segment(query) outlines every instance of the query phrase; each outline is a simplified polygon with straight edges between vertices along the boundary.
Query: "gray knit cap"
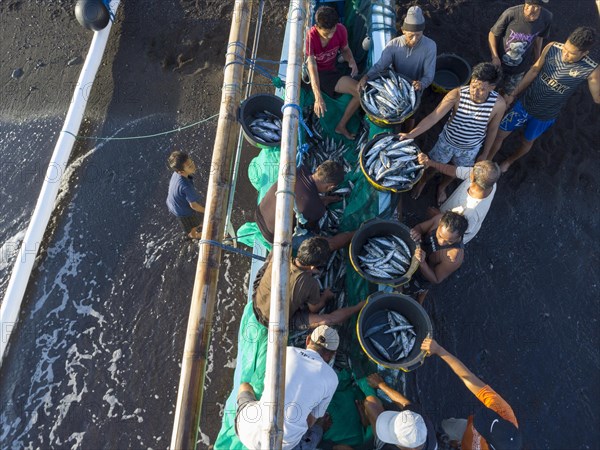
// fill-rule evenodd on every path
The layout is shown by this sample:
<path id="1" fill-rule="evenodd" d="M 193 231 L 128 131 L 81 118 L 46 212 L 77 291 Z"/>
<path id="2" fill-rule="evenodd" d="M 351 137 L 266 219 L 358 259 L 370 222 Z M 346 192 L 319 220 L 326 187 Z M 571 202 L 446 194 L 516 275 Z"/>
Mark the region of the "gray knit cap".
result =
<path id="1" fill-rule="evenodd" d="M 422 10 L 419 6 L 411 6 L 408 10 L 402 26 L 402 30 L 407 31 L 414 32 L 423 31 L 425 28 L 425 21 Z"/>

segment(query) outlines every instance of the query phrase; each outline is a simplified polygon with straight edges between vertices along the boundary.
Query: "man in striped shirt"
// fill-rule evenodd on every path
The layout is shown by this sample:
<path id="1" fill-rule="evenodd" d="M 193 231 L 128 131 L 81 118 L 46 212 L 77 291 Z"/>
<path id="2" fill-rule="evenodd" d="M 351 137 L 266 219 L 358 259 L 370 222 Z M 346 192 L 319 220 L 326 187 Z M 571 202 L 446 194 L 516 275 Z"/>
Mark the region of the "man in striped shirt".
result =
<path id="1" fill-rule="evenodd" d="M 409 133 L 400 133 L 400 137 L 404 139 L 413 139 L 427 131 L 451 111 L 451 114 L 429 156 L 432 160 L 445 164 L 451 161 L 455 166 L 472 167 L 482 146 L 484 155 L 488 153 L 495 138 L 501 120 L 506 108 L 504 99 L 493 89 L 501 78 L 501 69 L 491 63 L 480 63 L 473 68 L 472 77 L 468 86 L 459 87 L 454 89 L 447 94 L 433 112 L 426 117 Z M 438 187 L 437 200 L 439 206 L 448 198 L 445 189 L 453 179 L 445 175 Z M 413 198 L 418 198 L 427 182 L 436 172 L 432 169 L 428 169 L 421 180 L 414 188 Z"/>
<path id="2" fill-rule="evenodd" d="M 540 57 L 523 78 L 511 96 L 506 97 L 509 104 L 522 93 L 524 94 L 502 120 L 498 134 L 489 154 L 485 153 L 481 155 L 482 159 L 493 159 L 505 139 L 516 129 L 525 127 L 520 147 L 499 166 L 505 173 L 514 162 L 529 152 L 537 138 L 554 124 L 562 108 L 579 85 L 586 81 L 594 102 L 600 105 L 600 66 L 587 55 L 597 40 L 595 30 L 589 27 L 579 27 L 572 33 L 564 44 L 552 42 L 545 47 Z"/>

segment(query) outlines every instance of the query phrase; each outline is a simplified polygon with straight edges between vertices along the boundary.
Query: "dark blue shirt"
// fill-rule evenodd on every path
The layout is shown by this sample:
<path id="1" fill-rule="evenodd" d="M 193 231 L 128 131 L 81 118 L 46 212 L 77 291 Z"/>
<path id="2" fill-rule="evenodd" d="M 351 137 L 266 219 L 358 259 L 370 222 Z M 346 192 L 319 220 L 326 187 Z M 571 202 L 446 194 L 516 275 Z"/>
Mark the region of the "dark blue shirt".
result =
<path id="1" fill-rule="evenodd" d="M 169 210 L 172 214 L 178 217 L 186 217 L 194 215 L 196 212 L 191 208 L 190 203 L 195 202 L 201 203 L 201 197 L 196 191 L 193 184 L 193 177 L 184 177 L 175 172 L 174 172 L 170 180 L 169 189 L 166 203 Z"/>

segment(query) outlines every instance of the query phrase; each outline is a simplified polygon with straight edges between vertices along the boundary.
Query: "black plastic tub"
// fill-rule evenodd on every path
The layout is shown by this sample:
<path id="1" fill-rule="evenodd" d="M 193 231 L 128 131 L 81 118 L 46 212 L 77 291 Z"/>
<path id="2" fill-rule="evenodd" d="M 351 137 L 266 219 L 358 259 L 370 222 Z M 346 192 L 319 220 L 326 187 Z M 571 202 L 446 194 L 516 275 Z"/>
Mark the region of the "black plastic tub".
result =
<path id="1" fill-rule="evenodd" d="M 254 94 L 243 101 L 240 107 L 238 119 L 241 125 L 244 136 L 251 145 L 261 148 L 266 148 L 279 147 L 282 141 L 274 142 L 267 142 L 254 135 L 250 129 L 249 125 L 253 121 L 256 114 L 265 110 L 283 119 L 283 114 L 281 110 L 284 104 L 283 99 L 271 94 Z"/>
<path id="2" fill-rule="evenodd" d="M 382 284 L 396 287 L 404 284 L 408 282 L 418 267 L 419 263 L 415 256 L 415 252 L 419 245 L 410 237 L 410 231 L 408 227 L 397 221 L 374 218 L 364 222 L 354 235 L 351 242 L 349 251 L 351 263 L 354 268 L 360 276 L 373 283 L 378 284 Z M 372 237 L 387 236 L 394 235 L 400 237 L 408 246 L 411 253 L 411 264 L 405 275 L 396 279 L 380 278 L 374 277 L 366 273 L 361 269 L 358 258 L 366 241 Z"/>
<path id="3" fill-rule="evenodd" d="M 432 89 L 441 93 L 446 93 L 455 88 L 467 84 L 471 77 L 471 66 L 465 59 L 455 54 L 441 54 L 436 59 L 436 70 L 433 83 L 432 84 Z"/>
<path id="4" fill-rule="evenodd" d="M 426 355 L 421 349 L 421 344 L 426 337 L 433 337 L 433 329 L 431 321 L 427 313 L 420 304 L 410 297 L 402 294 L 378 292 L 368 297 L 366 305 L 362 308 L 357 321 L 357 335 L 361 346 L 363 350 L 371 360 L 380 365 L 392 369 L 398 369 L 409 372 L 419 367 L 423 362 Z M 372 327 L 381 323 L 387 319 L 387 313 L 390 309 L 403 315 L 413 326 L 416 333 L 416 338 L 414 346 L 408 355 L 398 361 L 389 361 L 374 347 L 369 338 L 364 338 L 365 333 Z M 378 335 L 378 339 L 385 346 L 384 338 Z M 384 336 L 391 341 L 392 337 Z"/>

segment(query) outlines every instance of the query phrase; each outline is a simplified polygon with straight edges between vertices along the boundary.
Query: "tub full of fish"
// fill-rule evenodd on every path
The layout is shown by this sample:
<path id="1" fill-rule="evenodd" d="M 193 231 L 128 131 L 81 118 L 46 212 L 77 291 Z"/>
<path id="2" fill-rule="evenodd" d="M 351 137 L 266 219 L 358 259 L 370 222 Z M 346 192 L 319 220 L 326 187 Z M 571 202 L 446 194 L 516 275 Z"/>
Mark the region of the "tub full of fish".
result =
<path id="1" fill-rule="evenodd" d="M 420 180 L 426 168 L 418 163 L 417 156 L 421 151 L 411 139 L 401 140 L 397 134 L 386 134 L 377 135 L 363 147 L 359 156 L 361 170 L 371 185 L 381 191 L 404 192 L 410 190 Z"/>
<path id="2" fill-rule="evenodd" d="M 379 365 L 392 369 L 398 369 L 408 372 L 418 367 L 423 363 L 425 354 L 420 348 L 424 339 L 433 335 L 432 323 L 428 315 L 421 305 L 410 297 L 402 294 L 394 293 L 377 292 L 369 297 L 367 303 L 360 312 L 357 322 L 357 335 L 362 348 L 369 358 Z"/>
<path id="3" fill-rule="evenodd" d="M 408 282 L 418 267 L 419 263 L 415 256 L 418 245 L 411 237 L 409 228 L 400 222 L 393 220 L 383 220 L 377 218 L 364 222 L 353 236 L 350 246 L 350 262 L 358 274 L 372 283 L 398 287 Z"/>
<path id="4" fill-rule="evenodd" d="M 274 95 L 268 94 L 256 94 L 247 98 L 241 105 L 239 111 L 239 121 L 241 125 L 244 136 L 251 145 L 261 148 L 279 147 L 281 143 L 282 124 L 283 114 L 281 110 L 284 104 L 282 99 Z"/>
<path id="5" fill-rule="evenodd" d="M 410 81 L 404 76 L 394 72 L 390 69 L 387 74 L 367 82 L 365 89 L 361 91 L 360 98 L 360 103 L 363 109 L 371 121 L 379 126 L 387 126 L 401 123 L 414 114 L 420 103 L 421 92 L 415 90 Z"/>

